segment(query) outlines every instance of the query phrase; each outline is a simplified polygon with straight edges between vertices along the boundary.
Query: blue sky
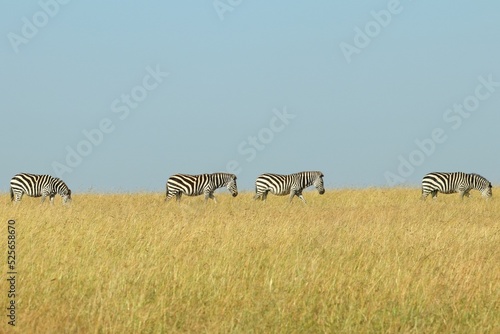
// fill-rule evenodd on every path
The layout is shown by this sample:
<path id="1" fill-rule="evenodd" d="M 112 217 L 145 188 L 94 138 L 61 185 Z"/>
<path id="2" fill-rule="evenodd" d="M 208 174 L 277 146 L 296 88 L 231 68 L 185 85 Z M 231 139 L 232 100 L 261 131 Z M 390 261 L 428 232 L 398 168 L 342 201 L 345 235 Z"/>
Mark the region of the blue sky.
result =
<path id="1" fill-rule="evenodd" d="M 252 190 L 255 178 L 262 172 L 290 173 L 305 170 L 322 170 L 327 188 L 407 185 L 418 186 L 424 174 L 431 171 L 460 171 L 480 173 L 495 184 L 500 183 L 499 127 L 500 121 L 500 1 L 370 1 L 260 2 L 243 0 L 197 1 L 123 1 L 117 2 L 43 0 L 28 2 L 3 1 L 0 5 L 0 57 L 2 126 L 0 146 L 3 155 L 0 179 L 6 192 L 10 178 L 20 171 L 59 176 L 75 191 L 162 191 L 169 175 L 180 172 L 194 174 L 219 171 L 237 172 L 240 190 Z"/>

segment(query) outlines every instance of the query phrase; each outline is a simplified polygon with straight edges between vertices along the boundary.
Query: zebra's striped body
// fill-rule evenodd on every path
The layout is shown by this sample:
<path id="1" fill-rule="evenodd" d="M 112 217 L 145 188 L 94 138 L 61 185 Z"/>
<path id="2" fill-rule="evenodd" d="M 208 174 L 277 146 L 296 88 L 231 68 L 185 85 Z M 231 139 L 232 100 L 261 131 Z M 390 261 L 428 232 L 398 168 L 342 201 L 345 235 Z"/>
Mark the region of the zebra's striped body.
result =
<path id="1" fill-rule="evenodd" d="M 305 203 L 307 203 L 302 194 L 302 190 L 310 186 L 314 185 L 320 194 L 324 194 L 325 191 L 323 183 L 323 173 L 319 171 L 305 171 L 288 175 L 284 175 L 267 173 L 261 175 L 256 179 L 255 186 L 255 194 L 254 199 L 260 198 L 265 201 L 269 192 L 279 196 L 290 195 L 290 203 L 295 195 L 298 197 Z"/>
<path id="2" fill-rule="evenodd" d="M 227 173 L 214 173 L 210 174 L 202 174 L 198 175 L 178 174 L 173 175 L 167 180 L 166 187 L 166 201 L 175 196 L 179 202 L 183 193 L 188 196 L 196 196 L 204 194 L 205 196 L 205 201 L 210 198 L 217 202 L 213 193 L 217 189 L 226 186 L 234 198 L 238 195 L 236 179 L 237 179 L 236 175 Z"/>
<path id="3" fill-rule="evenodd" d="M 465 196 L 469 197 L 470 190 L 475 189 L 481 192 L 483 197 L 487 197 L 488 198 L 492 196 L 492 185 L 487 179 L 477 174 L 468 174 L 460 172 L 448 173 L 436 172 L 432 173 L 425 175 L 422 181 L 422 200 L 425 200 L 430 193 L 436 199 L 438 191 L 445 194 L 459 193 L 461 198 Z"/>
<path id="4" fill-rule="evenodd" d="M 25 173 L 20 173 L 13 177 L 10 182 L 10 189 L 11 201 L 17 202 L 22 199 L 23 193 L 31 197 L 42 197 L 41 202 L 43 202 L 48 195 L 52 204 L 56 194 L 59 194 L 62 198 L 64 204 L 71 200 L 71 191 L 61 179 L 53 177 L 49 175 L 40 175 Z"/>

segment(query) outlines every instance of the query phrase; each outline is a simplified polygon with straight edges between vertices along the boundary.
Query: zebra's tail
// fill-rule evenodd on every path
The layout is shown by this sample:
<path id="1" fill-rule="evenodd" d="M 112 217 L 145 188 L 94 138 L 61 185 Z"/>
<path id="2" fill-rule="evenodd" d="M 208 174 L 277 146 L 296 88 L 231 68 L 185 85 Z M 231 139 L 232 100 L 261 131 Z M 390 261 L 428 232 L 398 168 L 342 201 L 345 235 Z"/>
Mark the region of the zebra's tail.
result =
<path id="1" fill-rule="evenodd" d="M 10 187 L 10 196 L 12 202 L 14 199 L 14 195 L 12 187 Z"/>
<path id="2" fill-rule="evenodd" d="M 165 201 L 167 201 L 168 197 L 168 182 L 166 185 L 166 194 Z"/>

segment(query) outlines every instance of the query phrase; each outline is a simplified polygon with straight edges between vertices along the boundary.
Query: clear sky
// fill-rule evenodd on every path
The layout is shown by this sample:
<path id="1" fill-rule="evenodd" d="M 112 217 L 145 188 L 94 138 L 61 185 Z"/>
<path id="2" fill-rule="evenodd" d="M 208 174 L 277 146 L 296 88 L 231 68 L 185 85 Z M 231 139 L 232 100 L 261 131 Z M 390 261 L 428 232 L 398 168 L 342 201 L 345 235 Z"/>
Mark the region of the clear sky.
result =
<path id="1" fill-rule="evenodd" d="M 236 172 L 241 190 L 253 190 L 255 178 L 262 172 L 289 173 L 305 170 L 323 170 L 327 188 L 407 185 L 418 186 L 424 173 L 435 171 L 460 171 L 480 173 L 495 184 L 500 184 L 500 42 L 500 1 L 330 1 L 251 1 L 247 0 L 193 1 L 93 1 L 43 0 L 37 1 L 2 1 L 0 5 L 0 88 L 2 164 L 0 168 L 1 187 L 7 192 L 10 178 L 19 171 L 59 176 L 75 191 L 162 191 L 169 175 L 176 173 Z"/>

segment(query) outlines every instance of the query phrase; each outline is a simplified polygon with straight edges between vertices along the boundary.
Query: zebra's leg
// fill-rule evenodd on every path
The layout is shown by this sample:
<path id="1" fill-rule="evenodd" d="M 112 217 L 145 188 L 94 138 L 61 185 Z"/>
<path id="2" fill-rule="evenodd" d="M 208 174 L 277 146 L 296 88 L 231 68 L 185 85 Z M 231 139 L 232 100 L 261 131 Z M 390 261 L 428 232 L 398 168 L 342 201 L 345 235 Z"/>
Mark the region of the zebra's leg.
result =
<path id="1" fill-rule="evenodd" d="M 464 190 L 466 191 L 459 191 L 461 199 L 463 200 L 464 196 L 466 197 L 470 197 L 470 195 L 469 190 Z"/>
<path id="2" fill-rule="evenodd" d="M 259 189 L 258 191 L 257 186 L 255 190 L 254 200 L 256 200 L 260 198 L 264 202 L 267 196 L 268 191 L 269 193 L 269 189 Z"/>
<path id="3" fill-rule="evenodd" d="M 205 202 L 207 202 L 209 198 L 213 199 L 215 204 L 216 202 L 217 204 L 217 200 L 215 199 L 214 192 L 212 191 L 210 191 L 205 193 Z"/>
<path id="4" fill-rule="evenodd" d="M 422 190 L 421 200 L 425 200 L 429 194 L 429 192 L 426 192 L 423 187 Z"/>
<path id="5" fill-rule="evenodd" d="M 431 193 L 433 200 L 437 199 L 437 195 L 438 191 L 437 190 L 433 190 Z"/>
<path id="6" fill-rule="evenodd" d="M 176 201 L 180 203 L 181 197 L 182 197 L 182 193 L 181 191 L 177 191 L 179 192 L 175 193 L 176 199 Z"/>
<path id="7" fill-rule="evenodd" d="M 302 194 L 302 192 L 301 192 L 296 195 L 302 200 L 304 204 L 308 204 L 307 203 L 305 199 Z"/>
<path id="8" fill-rule="evenodd" d="M 181 193 L 179 190 L 175 190 L 174 188 L 173 192 L 171 189 L 170 191 L 166 193 L 166 197 L 165 200 L 166 202 L 170 200 L 175 196 L 177 201 L 180 201 Z"/>
<path id="9" fill-rule="evenodd" d="M 22 198 L 24 193 L 22 192 L 16 192 L 11 200 L 16 204 L 20 202 Z"/>
<path id="10" fill-rule="evenodd" d="M 305 202 L 306 204 L 306 201 L 301 192 L 297 191 L 293 191 L 293 190 L 290 192 L 289 203 L 293 202 L 292 201 L 294 196 L 296 196 L 302 200 L 304 204 Z"/>
<path id="11" fill-rule="evenodd" d="M 41 191 L 41 203 L 44 203 L 45 200 L 47 196 L 48 196 L 52 204 L 52 196 L 54 195 L 50 188 L 46 186 L 47 187 L 42 188 Z"/>
<path id="12" fill-rule="evenodd" d="M 54 200 L 55 196 L 56 195 L 52 194 L 49 196 L 49 201 L 52 206 L 54 204 Z"/>
<path id="13" fill-rule="evenodd" d="M 266 191 L 259 193 L 261 194 L 257 194 L 254 196 L 254 200 L 256 200 L 260 198 L 262 202 L 266 202 L 267 196 L 269 191 L 267 189 Z"/>
<path id="14" fill-rule="evenodd" d="M 307 204 L 307 203 L 305 199 L 302 194 L 302 191 L 298 190 L 291 189 L 290 194 L 290 198 L 289 202 L 291 203 L 293 199 L 294 196 L 296 196 L 301 199 L 303 203 Z"/>

